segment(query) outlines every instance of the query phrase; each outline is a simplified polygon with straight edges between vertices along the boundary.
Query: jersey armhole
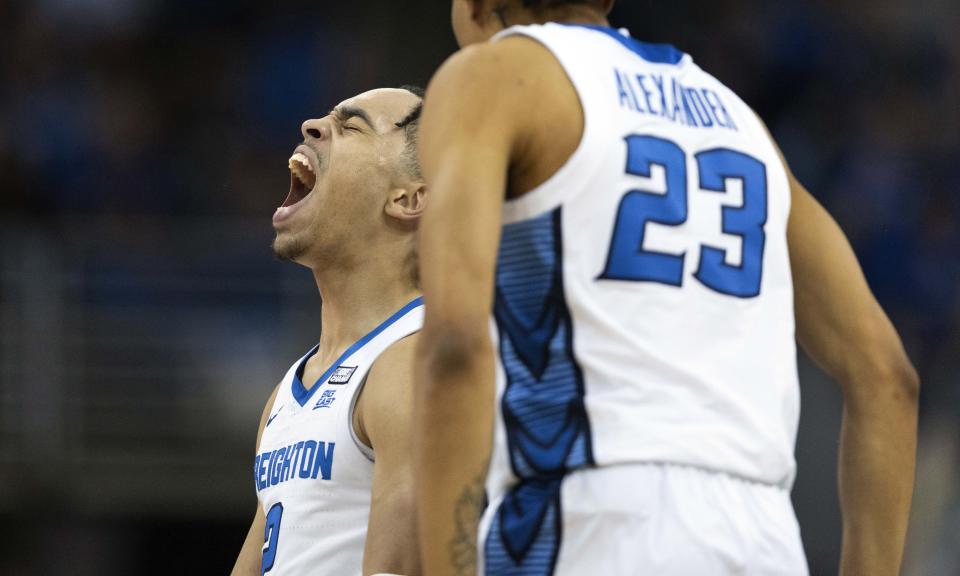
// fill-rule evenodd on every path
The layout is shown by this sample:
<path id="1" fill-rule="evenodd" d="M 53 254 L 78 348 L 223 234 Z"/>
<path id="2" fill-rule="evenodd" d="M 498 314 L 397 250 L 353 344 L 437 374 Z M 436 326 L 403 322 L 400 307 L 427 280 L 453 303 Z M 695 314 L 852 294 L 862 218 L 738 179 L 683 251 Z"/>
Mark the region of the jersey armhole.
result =
<path id="1" fill-rule="evenodd" d="M 378 358 L 386 349 L 420 329 L 422 322 L 422 297 L 418 297 L 401 310 L 402 315 L 395 315 L 394 321 L 391 321 L 384 333 L 378 334 L 371 348 L 373 350 L 363 363 L 369 363 L 369 367 L 363 375 L 362 379 L 353 391 L 346 416 L 346 424 L 351 438 L 355 446 L 365 458 L 371 462 L 375 462 L 375 452 L 373 447 L 367 445 L 360 439 L 354 426 L 354 415 L 361 395 L 366 385 L 369 374 Z"/>
<path id="2" fill-rule="evenodd" d="M 365 374 L 362 380 L 355 390 L 350 402 L 347 416 L 348 422 L 347 421 L 350 436 L 358 450 L 371 462 L 375 462 L 375 456 L 373 448 L 367 445 L 360 439 L 354 426 L 354 414 L 361 395 L 366 384 L 368 374 Z"/>
<path id="3" fill-rule="evenodd" d="M 524 37 L 544 47 L 558 63 L 564 75 L 576 94 L 583 116 L 583 130 L 576 148 L 561 166 L 540 185 L 515 198 L 505 199 L 503 207 L 503 220 L 505 224 L 527 219 L 547 212 L 562 204 L 566 199 L 564 195 L 577 190 L 576 181 L 592 173 L 594 164 L 598 164 L 603 155 L 598 148 L 601 143 L 594 133 L 599 120 L 587 104 L 587 87 L 574 76 L 564 57 L 552 43 L 541 37 L 531 27 L 517 26 L 505 30 L 495 36 L 494 41 L 516 36 Z"/>

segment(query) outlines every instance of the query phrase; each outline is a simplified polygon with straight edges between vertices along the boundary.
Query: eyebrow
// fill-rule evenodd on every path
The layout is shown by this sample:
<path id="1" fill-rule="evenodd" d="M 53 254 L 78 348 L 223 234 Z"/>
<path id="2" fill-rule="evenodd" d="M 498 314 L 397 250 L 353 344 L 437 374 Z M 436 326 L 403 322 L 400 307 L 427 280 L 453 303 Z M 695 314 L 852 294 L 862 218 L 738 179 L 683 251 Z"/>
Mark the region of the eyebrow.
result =
<path id="1" fill-rule="evenodd" d="M 350 119 L 356 117 L 360 118 L 362 120 L 376 133 L 377 131 L 373 124 L 373 123 L 367 112 L 360 108 L 349 106 L 342 106 L 333 109 L 332 113 L 341 123 L 345 123 Z"/>
<path id="2" fill-rule="evenodd" d="M 394 124 L 398 128 L 405 128 L 409 125 L 418 120 L 422 112 L 423 106 L 423 101 L 421 100 L 411 111 L 404 119 Z"/>

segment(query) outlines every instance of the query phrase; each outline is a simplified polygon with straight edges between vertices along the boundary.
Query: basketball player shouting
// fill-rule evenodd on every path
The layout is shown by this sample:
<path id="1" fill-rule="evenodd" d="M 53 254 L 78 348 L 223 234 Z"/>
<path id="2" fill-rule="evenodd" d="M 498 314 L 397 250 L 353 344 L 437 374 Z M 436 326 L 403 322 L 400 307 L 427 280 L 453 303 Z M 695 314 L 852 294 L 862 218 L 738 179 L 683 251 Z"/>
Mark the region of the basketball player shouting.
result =
<path id="1" fill-rule="evenodd" d="M 320 343 L 293 364 L 268 401 L 261 420 L 253 471 L 259 506 L 232 574 L 307 575 L 355 575 L 379 572 L 415 573 L 419 570 L 411 462 L 412 354 L 423 314 L 417 279 L 415 236 L 424 201 L 424 188 L 415 156 L 416 130 L 422 99 L 409 89 L 380 89 L 344 101 L 325 117 L 302 124 L 303 142 L 290 157 L 291 185 L 287 198 L 273 216 L 276 255 L 312 269 L 322 300 Z"/>
<path id="2" fill-rule="evenodd" d="M 897 575 L 913 486 L 918 380 L 892 325 L 873 298 L 845 237 L 832 219 L 791 174 L 761 121 L 741 99 L 672 46 L 645 44 L 610 26 L 605 18 L 614 0 L 453 0 L 453 25 L 462 50 L 446 62 L 430 83 L 422 120 L 421 159 L 432 198 L 421 228 L 421 273 L 427 309 L 417 362 L 415 438 L 419 522 L 426 573 L 432 576 L 473 573 L 477 516 L 486 486 L 490 501 L 479 531 L 480 567 L 487 575 L 800 575 L 808 572 L 789 492 L 795 475 L 794 446 L 799 412 L 795 336 L 808 354 L 842 386 L 844 403 L 839 485 L 843 522 L 842 575 Z"/>

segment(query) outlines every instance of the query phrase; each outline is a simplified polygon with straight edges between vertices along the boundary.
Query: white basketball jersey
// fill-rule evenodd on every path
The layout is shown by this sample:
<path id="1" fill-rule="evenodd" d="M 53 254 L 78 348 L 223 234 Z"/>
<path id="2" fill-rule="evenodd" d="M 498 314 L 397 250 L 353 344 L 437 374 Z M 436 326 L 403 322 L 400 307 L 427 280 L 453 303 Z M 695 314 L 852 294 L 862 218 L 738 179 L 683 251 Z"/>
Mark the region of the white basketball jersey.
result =
<path id="1" fill-rule="evenodd" d="M 488 538 L 488 573 L 497 574 L 496 558 L 525 554 L 549 556 L 549 545 L 541 550 L 540 525 L 557 521 L 554 500 L 562 476 L 574 468 L 648 462 L 693 466 L 767 484 L 789 487 L 795 474 L 794 447 L 799 411 L 791 276 L 786 237 L 790 195 L 786 171 L 762 123 L 741 99 L 673 46 L 639 43 L 624 32 L 602 27 L 550 24 L 509 28 L 494 40 L 519 34 L 540 42 L 556 56 L 578 93 L 585 119 L 583 139 L 567 163 L 542 186 L 505 204 L 495 295 L 498 413 L 488 487 L 492 501 L 507 498 L 497 522 L 503 538 Z"/>
<path id="2" fill-rule="evenodd" d="M 254 464 L 255 487 L 266 519 L 261 573 L 273 575 L 359 575 L 362 571 L 362 561 L 370 507 L 374 452 L 356 437 L 352 420 L 355 404 L 368 372 L 379 355 L 391 345 L 421 328 L 423 317 L 422 298 L 417 298 L 389 318 L 343 353 L 308 391 L 301 380 L 305 364 L 319 347 L 314 347 L 291 367 L 281 383 L 261 438 Z"/>

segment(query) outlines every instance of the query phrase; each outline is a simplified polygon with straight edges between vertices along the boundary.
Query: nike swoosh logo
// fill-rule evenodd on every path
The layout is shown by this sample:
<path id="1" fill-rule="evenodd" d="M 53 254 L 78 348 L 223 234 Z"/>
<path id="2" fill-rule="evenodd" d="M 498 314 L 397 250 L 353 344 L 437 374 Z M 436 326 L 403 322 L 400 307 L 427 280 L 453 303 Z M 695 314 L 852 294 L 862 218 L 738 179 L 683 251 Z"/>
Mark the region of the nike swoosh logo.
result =
<path id="1" fill-rule="evenodd" d="M 281 407 L 276 413 L 269 417 L 266 423 L 265 427 L 270 425 L 275 418 L 279 415 L 283 408 Z"/>

